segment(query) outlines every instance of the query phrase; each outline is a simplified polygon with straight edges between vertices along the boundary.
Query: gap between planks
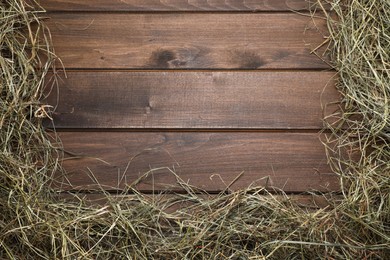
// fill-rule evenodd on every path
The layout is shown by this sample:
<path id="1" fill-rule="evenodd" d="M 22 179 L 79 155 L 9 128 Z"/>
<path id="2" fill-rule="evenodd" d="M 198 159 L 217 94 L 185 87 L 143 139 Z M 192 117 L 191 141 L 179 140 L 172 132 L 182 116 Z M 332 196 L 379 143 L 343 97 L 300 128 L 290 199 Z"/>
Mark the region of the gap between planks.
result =
<path id="1" fill-rule="evenodd" d="M 311 4 L 304 0 L 274 0 L 270 1 L 264 0 L 256 0 L 236 1 L 218 0 L 211 3 L 209 1 L 197 0 L 190 1 L 176 0 L 167 0 L 163 1 L 159 0 L 129 0 L 125 1 L 117 0 L 95 0 L 91 1 L 79 0 L 41 0 L 40 3 L 44 8 L 50 11 L 134 11 L 157 12 L 183 12 L 212 11 L 216 12 L 237 11 L 248 12 L 267 11 L 271 12 L 290 11 L 308 11 Z"/>
<path id="2" fill-rule="evenodd" d="M 172 132 L 176 133 L 195 132 L 203 132 L 214 133 L 212 132 L 221 133 L 237 132 L 260 133 L 319 133 L 330 134 L 331 132 L 330 130 L 325 128 L 321 129 L 320 128 L 316 129 L 249 129 L 241 128 L 233 129 L 235 128 L 225 129 L 218 129 L 196 128 L 191 128 L 187 129 L 183 128 L 182 129 L 174 128 L 128 128 L 56 128 L 52 122 L 46 122 L 46 130 L 50 133 L 55 129 L 56 132 L 75 132 L 73 133 L 82 132 L 143 132 Z"/>

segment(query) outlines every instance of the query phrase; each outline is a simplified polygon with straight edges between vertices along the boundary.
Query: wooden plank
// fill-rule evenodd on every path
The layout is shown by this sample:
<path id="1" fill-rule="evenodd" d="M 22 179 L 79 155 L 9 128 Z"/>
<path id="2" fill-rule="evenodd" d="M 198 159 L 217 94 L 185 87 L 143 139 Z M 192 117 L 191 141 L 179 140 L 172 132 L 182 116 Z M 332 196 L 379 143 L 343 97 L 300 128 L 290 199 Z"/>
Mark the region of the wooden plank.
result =
<path id="1" fill-rule="evenodd" d="M 145 192 L 164 189 L 181 190 L 176 184 L 176 179 L 169 169 L 176 172 L 184 182 L 208 191 L 223 191 L 228 185 L 233 190 L 245 188 L 251 185 L 261 185 L 269 188 L 274 187 L 282 188 L 287 192 L 297 192 L 308 191 L 312 189 L 324 191 L 331 190 L 338 190 L 338 177 L 327 167 L 324 146 L 320 143 L 318 134 L 308 133 L 260 132 L 101 132 L 60 132 L 59 135 L 66 150 L 78 155 L 81 159 L 65 160 L 62 164 L 67 171 L 66 179 L 71 185 L 63 184 L 62 189 L 92 189 L 97 188 L 96 181 L 105 189 L 119 189 L 132 183 L 146 172 L 155 169 L 136 187 Z"/>
<path id="2" fill-rule="evenodd" d="M 309 52 L 324 41 L 324 37 L 314 27 L 313 21 L 308 17 L 296 14 L 271 14 L 267 13 L 249 14 L 231 13 L 227 14 L 213 13 L 161 13 L 157 14 L 121 13 L 52 13 L 47 23 L 51 30 L 56 53 L 62 60 L 66 68 L 154 69 L 298 69 L 329 68 L 324 62 Z M 315 19 L 316 27 L 326 30 L 325 20 Z"/>
<path id="3" fill-rule="evenodd" d="M 84 72 L 69 72 L 67 79 L 60 81 L 59 92 L 53 91 L 46 102 L 55 106 L 57 102 L 57 95 L 59 100 L 56 111 L 53 116 L 56 128 L 136 128 L 141 129 L 150 128 L 213 129 L 217 128 L 250 129 L 322 129 L 322 113 L 321 102 L 325 103 L 339 99 L 338 94 L 331 79 L 334 73 L 330 72 L 148 72 Z M 330 86 L 325 88 L 328 82 Z"/>
<path id="4" fill-rule="evenodd" d="M 38 2 L 47 10 L 52 11 L 272 11 L 307 10 L 310 8 L 308 1 L 302 0 L 247 0 L 243 1 L 233 0 L 215 0 L 211 1 L 199 0 L 163 0 L 107 0 L 95 0 L 91 1 L 79 0 L 42 0 Z"/>

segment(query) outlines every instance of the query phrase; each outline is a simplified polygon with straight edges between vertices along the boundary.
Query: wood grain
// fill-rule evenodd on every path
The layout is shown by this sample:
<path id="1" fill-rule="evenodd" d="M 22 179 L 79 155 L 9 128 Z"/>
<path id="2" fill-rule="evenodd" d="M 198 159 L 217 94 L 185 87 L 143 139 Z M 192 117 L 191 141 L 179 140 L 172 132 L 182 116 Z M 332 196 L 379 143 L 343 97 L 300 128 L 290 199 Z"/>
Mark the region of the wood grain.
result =
<path id="1" fill-rule="evenodd" d="M 151 172 L 137 187 L 143 191 L 167 189 L 180 190 L 173 175 L 168 168 L 177 173 L 184 182 L 209 191 L 222 191 L 239 176 L 241 172 L 245 172 L 229 187 L 233 190 L 247 187 L 254 183 L 261 186 L 282 188 L 287 192 L 299 192 L 314 189 L 323 191 L 339 189 L 337 175 L 332 174 L 326 163 L 326 158 L 323 145 L 320 143 L 318 134 L 307 133 L 222 132 L 218 133 L 214 132 L 59 132 L 66 150 L 78 155 L 81 159 L 65 160 L 62 165 L 68 172 L 66 178 L 71 185 L 63 185 L 62 189 L 90 189 L 97 188 L 96 181 L 105 189 L 118 189 L 130 184 L 145 173 L 153 169 L 158 169 Z"/>
<path id="2" fill-rule="evenodd" d="M 42 0 L 38 2 L 46 9 L 50 11 L 272 11 L 307 10 L 309 9 L 309 5 L 308 1 L 302 0 L 219 0 L 214 0 L 210 1 L 200 0 L 125 0 L 87 0 Z"/>
<path id="3" fill-rule="evenodd" d="M 147 128 L 208 129 L 321 129 L 323 114 L 321 103 L 338 100 L 338 95 L 332 79 L 334 73 L 330 72 L 97 72 L 83 72 L 68 72 L 68 78 L 60 81 L 59 92 L 53 91 L 46 102 L 56 107 L 58 95 L 59 102 L 54 116 L 54 122 L 57 128 L 124 128 L 143 129 Z"/>
<path id="4" fill-rule="evenodd" d="M 324 62 L 309 52 L 325 40 L 315 27 L 325 30 L 325 22 L 320 19 L 316 19 L 314 24 L 311 18 L 296 14 L 280 14 L 258 13 L 247 14 L 233 13 L 226 14 L 214 13 L 159 13 L 155 14 L 135 13 L 52 13 L 47 23 L 51 31 L 56 54 L 61 58 L 66 68 L 152 69 L 310 69 L 329 68 Z"/>

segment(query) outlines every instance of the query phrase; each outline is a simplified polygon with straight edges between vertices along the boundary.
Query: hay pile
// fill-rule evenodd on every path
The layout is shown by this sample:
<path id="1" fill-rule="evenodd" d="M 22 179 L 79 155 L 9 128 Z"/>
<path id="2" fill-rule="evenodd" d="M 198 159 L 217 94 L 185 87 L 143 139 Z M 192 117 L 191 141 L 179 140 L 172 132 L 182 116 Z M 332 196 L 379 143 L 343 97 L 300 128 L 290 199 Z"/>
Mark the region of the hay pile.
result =
<path id="1" fill-rule="evenodd" d="M 335 172 L 339 174 L 342 185 L 342 199 L 338 200 L 327 193 L 330 205 L 327 209 L 310 209 L 298 205 L 285 195 L 275 197 L 258 187 L 207 198 L 208 196 L 178 180 L 187 194 L 149 196 L 141 194 L 129 187 L 126 192 L 134 194 L 123 198 L 107 196 L 105 206 L 89 205 L 76 195 L 72 203 L 57 197 L 48 187 L 53 173 L 60 170 L 57 140 L 51 140 L 42 127 L 41 119 L 48 116 L 48 108 L 40 103 L 45 73 L 52 67 L 54 55 L 51 50 L 49 34 L 38 17 L 40 10 L 31 11 L 22 0 L 2 0 L 0 8 L 0 102 L 0 259 L 79 259 L 226 259 L 313 259 L 317 258 L 338 259 L 386 259 L 390 254 L 390 135 L 389 99 L 390 95 L 390 7 L 388 1 L 367 1 L 361 0 L 329 1 L 338 19 L 328 18 L 331 45 L 329 50 L 339 75 L 338 87 L 344 96 L 339 112 L 331 117 L 327 126 L 331 130 L 327 144 L 330 162 Z"/>

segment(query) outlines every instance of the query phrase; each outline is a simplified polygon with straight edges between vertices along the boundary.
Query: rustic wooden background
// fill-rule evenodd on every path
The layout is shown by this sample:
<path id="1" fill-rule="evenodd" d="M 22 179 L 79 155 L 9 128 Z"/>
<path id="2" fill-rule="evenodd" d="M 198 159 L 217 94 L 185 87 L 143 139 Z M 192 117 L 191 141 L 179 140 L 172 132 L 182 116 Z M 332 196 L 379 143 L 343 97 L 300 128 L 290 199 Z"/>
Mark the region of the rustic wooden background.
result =
<path id="1" fill-rule="evenodd" d="M 167 190 L 181 190 L 170 170 L 176 172 L 184 181 L 213 193 L 223 190 L 230 184 L 233 190 L 247 187 L 252 184 L 280 188 L 289 193 L 300 193 L 314 190 L 325 191 L 338 189 L 338 179 L 330 170 L 326 163 L 325 149 L 320 141 L 323 113 L 323 105 L 339 98 L 334 86 L 334 74 L 326 63 L 309 52 L 325 40 L 326 24 L 324 20 L 309 18 L 309 4 L 302 0 L 104 0 L 45 0 L 40 3 L 49 11 L 47 23 L 51 30 L 55 50 L 65 66 L 67 77 L 60 73 L 59 86 L 52 91 L 47 101 L 56 106 L 54 122 L 66 150 L 80 158 L 63 161 L 68 173 L 63 190 L 89 190 L 97 188 L 97 182 L 109 192 L 121 189 L 148 171 L 153 172 L 137 187 L 144 192 Z"/>

